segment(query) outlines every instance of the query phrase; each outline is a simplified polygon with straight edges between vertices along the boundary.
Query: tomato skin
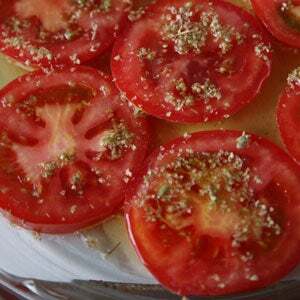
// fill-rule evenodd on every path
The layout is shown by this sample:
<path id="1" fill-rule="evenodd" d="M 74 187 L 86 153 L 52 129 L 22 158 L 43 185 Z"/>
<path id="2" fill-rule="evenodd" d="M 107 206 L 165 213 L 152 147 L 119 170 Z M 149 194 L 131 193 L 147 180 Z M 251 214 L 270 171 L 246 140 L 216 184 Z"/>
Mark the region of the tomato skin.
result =
<path id="1" fill-rule="evenodd" d="M 240 71 L 230 75 L 222 76 L 214 70 L 219 54 L 214 56 L 208 53 L 207 61 L 211 60 L 204 68 L 201 64 L 205 65 L 204 53 L 202 56 L 191 53 L 180 55 L 172 49 L 166 54 L 158 54 L 159 58 L 153 60 L 153 67 L 152 62 L 142 63 L 134 53 L 138 50 L 137 46 L 146 48 L 148 44 L 160 45 L 164 40 L 160 37 L 154 36 L 153 32 L 157 34 L 155 29 L 144 36 L 140 33 L 136 40 L 133 32 L 139 32 L 144 23 L 158 22 L 159 15 L 165 6 L 169 5 L 171 1 L 165 0 L 149 7 L 145 15 L 118 38 L 114 45 L 111 64 L 112 73 L 116 81 L 116 86 L 122 91 L 126 93 L 128 99 L 145 112 L 156 117 L 173 122 L 184 123 L 194 123 L 211 121 L 227 118 L 236 113 L 253 100 L 260 91 L 264 83 L 270 74 L 272 62 L 272 53 L 268 50 L 265 62 L 258 62 L 256 55 L 250 52 L 254 42 L 249 42 L 247 47 L 237 48 L 228 54 L 230 58 L 243 52 L 243 57 L 237 60 L 235 68 Z M 224 96 L 216 102 L 214 98 L 211 103 L 203 104 L 204 99 L 196 96 L 195 104 L 179 110 L 167 103 L 163 95 L 163 87 L 158 86 L 155 80 L 144 80 L 149 74 L 149 78 L 161 75 L 157 82 L 164 82 L 167 76 L 160 74 L 159 68 L 155 69 L 156 65 L 165 66 L 171 66 L 172 70 L 171 75 L 181 69 L 182 61 L 186 61 L 188 67 L 175 78 L 177 80 L 180 74 L 186 79 L 182 74 L 188 73 L 190 69 L 194 69 L 193 73 L 198 75 L 199 82 L 209 74 L 217 82 L 216 86 L 220 88 L 221 92 L 224 85 Z M 217 6 L 222 11 L 227 10 L 243 19 L 244 23 L 250 24 L 251 32 L 254 37 L 256 32 L 261 38 L 261 44 L 270 45 L 269 37 L 261 24 L 246 11 L 229 3 L 217 0 L 211 7 Z M 233 88 L 230 92 L 226 88 L 230 85 L 229 81 L 234 82 L 243 82 L 240 92 Z M 229 98 L 230 106 L 220 104 L 223 100 L 225 104 Z M 176 1 L 178 5 L 187 1 Z M 148 24 L 148 29 L 155 25 Z M 194 77 L 186 80 L 195 81 Z M 145 64 L 151 65 L 146 69 Z M 160 64 L 160 60 L 165 62 Z"/>
<path id="2" fill-rule="evenodd" d="M 98 16 L 88 17 L 81 21 L 85 27 L 89 25 L 80 36 L 72 40 L 54 41 L 41 41 L 25 31 L 24 37 L 20 34 L 15 34 L 5 33 L 5 26 L 6 18 L 15 17 L 14 6 L 17 1 L 15 0 L 4 4 L 2 8 L 3 12 L 0 21 L 0 25 L 3 33 L 0 38 L 0 51 L 4 54 L 22 64 L 25 69 L 33 69 L 44 68 L 49 69 L 62 68 L 66 66 L 78 65 L 91 60 L 103 53 L 111 47 L 116 37 L 129 25 L 128 14 L 130 7 L 125 3 L 119 0 L 112 0 L 113 6 L 113 11 L 109 12 L 107 16 L 102 13 L 98 13 Z M 39 26 L 35 17 L 30 19 L 33 32 Z M 97 25 L 95 32 L 92 26 Z M 116 24 L 109 24 L 113 20 Z M 104 26 L 103 20 L 108 23 Z M 61 5 L 58 0 L 57 6 Z M 97 29 L 102 28 L 102 31 Z M 6 42 L 11 40 L 13 42 Z"/>
<path id="3" fill-rule="evenodd" d="M 287 45 L 297 48 L 300 48 L 300 32 L 290 27 L 284 21 L 282 16 L 279 16 L 280 6 L 287 1 L 279 0 L 273 0 L 267 3 L 263 1 L 257 0 L 251 0 L 252 5 L 254 10 L 256 14 L 260 19 L 271 34 L 280 41 Z"/>
<path id="4" fill-rule="evenodd" d="M 28 229 L 46 233 L 69 233 L 101 222 L 119 211 L 123 204 L 125 191 L 130 184 L 130 179 L 139 164 L 147 153 L 150 136 L 150 130 L 146 118 L 142 116 L 135 116 L 132 108 L 127 103 L 120 99 L 118 92 L 113 85 L 110 77 L 94 69 L 81 66 L 48 73 L 41 71 L 30 73 L 18 78 L 9 84 L 0 91 L 0 99 L 2 104 L 0 108 L 0 133 L 7 132 L 13 146 L 6 147 L 0 149 L 0 168 L 18 166 L 13 172 L 19 179 L 14 177 L 8 178 L 4 171 L 0 171 L 0 209 L 11 221 Z M 108 153 L 95 160 L 86 157 L 87 150 L 94 145 L 93 138 L 96 134 L 94 126 L 102 123 L 110 130 L 111 123 L 106 124 L 113 112 L 115 119 L 122 121 L 134 135 L 133 141 L 135 149 L 126 148 L 121 156 L 110 160 Z M 26 189 L 31 192 L 31 187 L 26 184 L 25 175 L 37 172 L 40 165 L 39 161 L 46 162 L 53 161 L 52 156 L 56 153 L 63 153 L 59 149 L 65 145 L 73 146 L 74 140 L 76 145 L 75 155 L 70 164 L 63 165 L 48 177 L 41 177 L 43 187 L 42 194 L 37 197 L 27 193 Z M 45 124 L 36 125 L 35 120 L 25 117 L 19 117 L 20 112 L 15 115 L 14 109 L 31 95 L 35 95 L 42 102 L 37 106 L 36 111 L 43 111 L 43 105 L 49 105 L 45 114 L 40 115 Z M 78 94 L 79 101 L 90 101 L 78 122 L 73 118 L 68 122 L 70 106 L 73 101 L 77 101 L 68 90 L 76 84 L 80 85 L 85 93 Z M 68 181 L 78 170 L 83 177 L 83 194 L 75 194 Z M 103 183 L 95 172 L 98 168 L 102 169 L 109 183 Z M 14 104 L 5 105 L 5 99 L 14 99 Z M 65 105 L 67 109 L 56 112 L 59 107 Z M 66 89 L 52 90 L 66 84 Z M 54 118 L 63 114 L 66 116 L 58 120 Z M 53 132 L 57 124 L 60 130 Z M 25 123 L 20 127 L 16 121 Z M 68 141 L 74 135 L 73 143 Z M 64 135 L 62 139 L 59 138 L 62 131 Z M 27 155 L 31 165 L 28 164 Z"/>
<path id="5" fill-rule="evenodd" d="M 298 194 L 300 178 L 300 169 L 284 152 L 272 143 L 262 138 L 251 134 L 251 144 L 248 149 L 237 150 L 235 144 L 236 139 L 241 136 L 242 132 L 232 131 L 195 132 L 191 137 L 177 139 L 156 150 L 149 156 L 140 172 L 135 178 L 135 182 L 127 193 L 126 212 L 126 220 L 130 238 L 142 262 L 162 285 L 176 294 L 188 296 L 217 296 L 252 291 L 271 285 L 289 273 L 300 262 L 300 240 L 298 236 L 300 228 L 299 215 L 300 201 L 299 197 L 293 197 Z M 204 151 L 214 151 L 219 148 L 238 153 L 245 151 L 245 157 L 259 156 L 258 152 L 262 148 L 271 156 L 287 167 L 284 172 L 291 172 L 293 178 L 284 178 L 282 183 L 275 183 L 282 192 L 286 188 L 286 193 L 289 194 L 288 201 L 282 203 L 282 209 L 284 213 L 284 232 L 270 254 L 266 253 L 253 262 L 259 278 L 257 281 L 241 279 L 243 266 L 229 260 L 225 269 L 222 261 L 217 261 L 221 268 L 219 272 L 226 278 L 233 278 L 231 282 L 221 287 L 213 286 L 208 279 L 218 267 L 203 262 L 190 260 L 190 254 L 191 248 L 188 242 L 176 235 L 172 229 L 160 229 L 159 225 L 146 221 L 141 208 L 134 204 L 134 198 L 143 183 L 143 177 L 160 164 L 161 158 L 165 156 L 169 162 L 168 153 L 173 152 L 171 156 L 176 157 L 179 149 L 193 149 L 198 148 Z M 170 246 L 162 246 L 163 239 L 168 239 Z M 281 176 L 279 170 L 276 176 Z M 177 261 L 172 261 L 172 255 Z M 210 261 L 208 256 L 204 261 Z M 271 164 L 266 164 L 265 169 Z M 273 197 L 277 196 L 275 191 Z M 208 248 L 208 253 L 212 250 Z"/>

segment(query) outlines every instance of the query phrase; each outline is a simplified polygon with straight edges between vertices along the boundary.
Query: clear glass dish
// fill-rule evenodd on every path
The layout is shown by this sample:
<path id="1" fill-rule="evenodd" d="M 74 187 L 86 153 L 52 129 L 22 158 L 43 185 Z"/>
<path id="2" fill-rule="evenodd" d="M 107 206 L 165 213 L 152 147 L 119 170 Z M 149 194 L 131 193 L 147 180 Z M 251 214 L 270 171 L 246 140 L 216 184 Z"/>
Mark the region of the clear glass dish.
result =
<path id="1" fill-rule="evenodd" d="M 149 285 L 117 283 L 98 281 L 74 281 L 71 283 L 62 283 L 37 280 L 21 278 L 2 273 L 0 276 L 0 283 L 14 295 L 20 299 L 37 300 L 53 300 L 57 299 L 86 300 L 177 300 L 208 300 L 212 299 L 235 300 L 279 300 L 283 299 L 290 300 L 295 300 L 299 299 L 300 291 L 300 281 L 291 281 L 283 282 L 260 291 L 237 295 L 232 295 L 224 297 L 180 297 L 169 293 L 158 285 Z"/>

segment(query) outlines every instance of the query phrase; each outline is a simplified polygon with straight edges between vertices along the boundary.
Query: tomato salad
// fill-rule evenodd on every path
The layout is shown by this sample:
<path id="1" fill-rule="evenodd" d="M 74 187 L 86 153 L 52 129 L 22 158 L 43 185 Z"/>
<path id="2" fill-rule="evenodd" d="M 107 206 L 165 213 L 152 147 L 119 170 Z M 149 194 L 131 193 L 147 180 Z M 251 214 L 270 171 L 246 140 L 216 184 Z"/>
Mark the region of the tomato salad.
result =
<path id="1" fill-rule="evenodd" d="M 126 31 L 115 44 L 112 56 L 112 72 L 119 89 L 125 92 L 130 101 L 146 112 L 157 117 L 171 121 L 180 122 L 200 122 L 227 118 L 241 109 L 247 104 L 253 100 L 260 90 L 263 83 L 270 73 L 272 57 L 270 41 L 264 30 L 258 21 L 246 11 L 231 4 L 223 1 L 208 0 L 200 1 L 196 0 L 188 1 L 184 0 L 176 1 L 162 0 L 151 5 L 145 15 Z"/>
<path id="2" fill-rule="evenodd" d="M 300 246 L 299 231 L 300 225 L 299 210 L 300 206 L 299 195 L 300 174 L 298 166 L 280 149 L 265 139 L 244 132 L 218 131 L 197 133 L 181 138 L 161 147 L 148 158 L 128 197 L 126 214 L 130 236 L 143 262 L 162 284 L 176 293 L 183 295 L 220 295 L 247 291 L 263 287 L 276 281 L 285 275 L 296 266 L 300 258 Z"/>
<path id="3" fill-rule="evenodd" d="M 147 158 L 149 146 L 158 143 L 152 139 L 148 122 L 156 123 L 155 118 L 148 120 L 145 113 L 164 120 L 181 123 L 204 122 L 227 119 L 255 100 L 272 70 L 272 40 L 263 25 L 278 39 L 293 47 L 299 47 L 298 25 L 299 1 L 252 1 L 255 12 L 263 24 L 252 14 L 224 0 L 159 0 L 145 8 L 129 11 L 136 4 L 129 0 L 0 0 L 0 51 L 27 66 L 41 69 L 15 79 L 0 91 L 0 211 L 11 220 L 28 229 L 49 233 L 68 233 L 102 222 L 120 211 L 124 212 L 131 241 L 142 261 L 162 285 L 179 295 L 222 295 L 255 290 L 276 282 L 291 271 L 300 261 L 300 168 L 299 107 L 300 87 L 300 67 L 293 71 L 279 100 L 277 114 L 278 128 L 290 156 L 277 146 L 261 137 L 242 131 L 202 131 L 184 136 L 159 147 Z M 104 66 L 113 77 L 96 70 L 107 59 L 111 61 L 110 67 Z"/>
<path id="4" fill-rule="evenodd" d="M 120 209 L 124 200 L 124 192 L 136 167 L 146 154 L 149 137 L 147 124 L 145 118 L 136 114 L 126 101 L 121 101 L 119 93 L 112 84 L 110 78 L 93 69 L 85 67 L 78 67 L 46 74 L 41 71 L 26 75 L 13 81 L 0 92 L 1 105 L 0 110 L 0 207 L 11 219 L 24 226 L 38 231 L 54 233 L 71 232 L 102 221 Z"/>
<path id="5" fill-rule="evenodd" d="M 277 114 L 277 119 L 278 125 L 282 140 L 290 154 L 299 164 L 300 162 L 300 142 L 299 133 L 300 125 L 299 127 L 300 104 L 300 68 L 297 68 L 289 74 L 286 87 L 282 93 L 278 103 Z"/>
<path id="6" fill-rule="evenodd" d="M 118 34 L 128 23 L 127 14 L 130 8 L 130 1 L 117 0 L 13 0 L 11 1 L 1 1 L 0 16 L 0 50 L 4 53 L 20 62 L 26 66 L 35 67 L 39 66 L 49 68 L 57 67 L 67 65 L 75 65 L 80 64 L 97 56 L 102 53 L 111 45 Z"/>
<path id="7" fill-rule="evenodd" d="M 300 0 L 273 0 L 269 1 L 255 0 L 251 0 L 254 9 L 256 14 L 262 21 L 265 25 L 268 30 L 280 41 L 288 45 L 293 47 L 300 48 Z"/>

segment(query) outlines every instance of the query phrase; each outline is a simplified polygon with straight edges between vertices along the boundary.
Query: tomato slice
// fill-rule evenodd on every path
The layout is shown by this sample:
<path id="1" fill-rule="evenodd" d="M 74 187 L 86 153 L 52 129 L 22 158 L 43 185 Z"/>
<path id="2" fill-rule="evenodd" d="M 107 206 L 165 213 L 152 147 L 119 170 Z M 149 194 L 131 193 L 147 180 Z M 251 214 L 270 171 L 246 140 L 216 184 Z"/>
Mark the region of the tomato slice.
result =
<path id="1" fill-rule="evenodd" d="M 112 44 L 119 32 L 127 23 L 127 12 L 130 8 L 129 1 L 119 0 L 14 0 L 1 2 L 0 31 L 0 51 L 28 66 L 55 67 L 66 65 L 75 65 L 91 59 L 102 53 Z"/>
<path id="2" fill-rule="evenodd" d="M 43 232 L 58 233 L 74 231 L 101 221 L 115 213 L 124 203 L 124 193 L 137 166 L 145 156 L 149 139 L 146 119 L 135 114 L 126 101 L 121 101 L 119 94 L 109 78 L 94 69 L 85 67 L 72 68 L 46 74 L 40 71 L 20 77 L 5 87 L 0 93 L 1 106 L 0 111 L 0 209 L 7 213 L 11 219 L 28 228 Z"/>
<path id="3" fill-rule="evenodd" d="M 277 109 L 277 121 L 282 140 L 286 147 L 290 155 L 300 164 L 300 140 L 299 135 L 300 127 L 299 123 L 300 107 L 300 68 L 297 68 L 289 74 L 287 81 L 287 85 L 281 95 L 279 101 Z"/>
<path id="4" fill-rule="evenodd" d="M 300 0 L 288 0 L 290 1 L 280 0 L 265 1 L 257 0 L 251 0 L 255 12 L 267 28 L 272 34 L 276 38 L 280 41 L 290 46 L 300 48 Z"/>
<path id="5" fill-rule="evenodd" d="M 300 227 L 300 176 L 299 167 L 281 149 L 264 139 L 255 135 L 232 131 L 213 131 L 196 133 L 176 140 L 160 148 L 151 155 L 129 192 L 126 208 L 126 217 L 131 239 L 140 257 L 152 273 L 164 286 L 181 295 L 217 295 L 241 292 L 261 288 L 278 280 L 289 272 L 300 261 L 300 241 L 299 237 Z"/>
<path id="6" fill-rule="evenodd" d="M 244 10 L 226 2 L 220 1 L 178 0 L 180 1 L 161 0 L 150 7 L 145 15 L 120 37 L 115 44 L 112 57 L 112 72 L 118 87 L 123 91 L 131 101 L 146 112 L 163 119 L 178 122 L 199 122 L 227 118 L 238 111 L 252 100 L 260 90 L 263 83 L 270 73 L 271 63 L 271 51 L 269 39 L 255 18 Z"/>

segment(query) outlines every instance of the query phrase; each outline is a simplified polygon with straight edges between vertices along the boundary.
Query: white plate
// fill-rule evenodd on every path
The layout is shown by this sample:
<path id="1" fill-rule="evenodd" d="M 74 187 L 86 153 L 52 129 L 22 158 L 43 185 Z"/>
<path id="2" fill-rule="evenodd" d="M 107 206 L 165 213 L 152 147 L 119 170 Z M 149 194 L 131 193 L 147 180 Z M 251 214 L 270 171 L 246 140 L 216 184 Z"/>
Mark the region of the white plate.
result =
<path id="1" fill-rule="evenodd" d="M 137 283 L 155 283 L 154 279 L 139 261 L 132 247 L 129 242 L 124 224 L 122 218 L 118 216 L 113 219 L 95 228 L 84 233 L 65 235 L 37 235 L 18 227 L 11 225 L 4 217 L 0 217 L 0 268 L 15 275 L 53 281 L 70 281 L 74 279 L 91 280 L 102 280 Z M 97 250 L 87 246 L 86 239 L 87 239 L 99 248 Z"/>

